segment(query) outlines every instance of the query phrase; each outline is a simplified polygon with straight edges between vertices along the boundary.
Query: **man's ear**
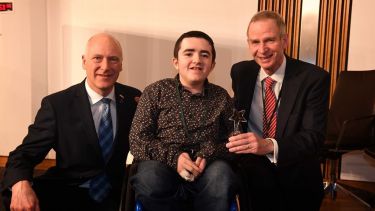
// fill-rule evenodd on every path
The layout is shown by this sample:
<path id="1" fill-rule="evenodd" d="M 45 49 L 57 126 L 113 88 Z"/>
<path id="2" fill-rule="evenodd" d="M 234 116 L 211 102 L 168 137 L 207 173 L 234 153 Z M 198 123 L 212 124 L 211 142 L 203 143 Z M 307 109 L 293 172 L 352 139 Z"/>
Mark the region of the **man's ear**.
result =
<path id="1" fill-rule="evenodd" d="M 282 36 L 283 44 L 284 44 L 283 47 L 285 50 L 288 46 L 289 41 L 288 37 L 288 34 L 284 34 L 286 35 Z"/>
<path id="2" fill-rule="evenodd" d="M 82 62 L 82 68 L 85 69 L 85 65 L 86 59 L 84 55 L 81 56 Z"/>
<path id="3" fill-rule="evenodd" d="M 175 69 L 178 71 L 178 59 L 176 58 L 172 58 L 172 63 Z"/>
<path id="4" fill-rule="evenodd" d="M 215 67 L 216 63 L 216 62 L 212 62 L 211 72 Z"/>

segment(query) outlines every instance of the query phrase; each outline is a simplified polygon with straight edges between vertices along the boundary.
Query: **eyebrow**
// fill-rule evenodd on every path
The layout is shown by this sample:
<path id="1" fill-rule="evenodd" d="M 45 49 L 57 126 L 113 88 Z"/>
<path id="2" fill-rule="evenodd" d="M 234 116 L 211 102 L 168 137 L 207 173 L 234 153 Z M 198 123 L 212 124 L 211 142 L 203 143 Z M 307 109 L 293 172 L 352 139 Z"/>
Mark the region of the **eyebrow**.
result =
<path id="1" fill-rule="evenodd" d="M 182 52 L 193 52 L 197 50 L 192 48 L 190 49 L 186 49 Z M 206 53 L 210 55 L 211 55 L 211 52 L 206 50 L 202 50 L 198 53 Z"/>
<path id="2" fill-rule="evenodd" d="M 94 56 L 95 57 L 110 58 L 122 58 L 118 55 L 113 55 L 105 56 L 101 54 L 95 54 L 91 55 L 93 59 Z"/>

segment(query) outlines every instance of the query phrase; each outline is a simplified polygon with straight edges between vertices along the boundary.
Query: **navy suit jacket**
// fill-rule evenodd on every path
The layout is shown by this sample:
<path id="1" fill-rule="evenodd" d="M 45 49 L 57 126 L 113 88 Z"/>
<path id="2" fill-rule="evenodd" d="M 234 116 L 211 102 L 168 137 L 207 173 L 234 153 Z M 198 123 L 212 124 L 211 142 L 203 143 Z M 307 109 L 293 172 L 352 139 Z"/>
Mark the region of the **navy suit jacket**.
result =
<path id="1" fill-rule="evenodd" d="M 277 166 L 272 165 L 275 169 L 275 175 L 278 183 L 283 187 L 302 189 L 322 189 L 322 179 L 318 155 L 321 147 L 324 141 L 329 98 L 329 74 L 324 70 L 316 66 L 287 57 L 285 74 L 282 87 L 281 99 L 277 115 L 276 139 L 279 147 L 278 161 Z M 245 110 L 245 118 L 248 119 L 253 95 L 257 77 L 261 67 L 254 61 L 243 61 L 233 65 L 231 70 L 232 86 L 234 93 L 235 106 L 239 110 Z M 271 166 L 265 156 L 261 156 L 259 165 L 266 165 Z M 245 129 L 248 125 L 243 125 Z M 250 157 L 253 155 L 246 155 Z"/>
<path id="2" fill-rule="evenodd" d="M 79 185 L 100 173 L 104 169 L 109 177 L 115 192 L 120 191 L 126 163 L 126 159 L 129 149 L 128 135 L 137 104 L 136 100 L 141 95 L 140 91 L 134 88 L 117 83 L 115 85 L 115 90 L 117 117 L 117 131 L 113 146 L 113 152 L 109 161 L 106 166 L 103 159 L 92 115 L 88 95 L 85 88 L 85 81 L 81 83 L 73 86 L 65 90 L 49 95 L 42 100 L 41 107 L 36 116 L 34 124 L 30 125 L 27 136 L 24 138 L 23 143 L 10 153 L 7 164 L 2 185 L 2 189 L 10 187 L 15 183 L 21 180 L 33 181 L 33 170 L 35 166 L 43 160 L 52 147 L 56 153 L 56 165 L 48 170 L 46 174 L 42 175 L 42 179 L 53 181 L 63 185 Z"/>

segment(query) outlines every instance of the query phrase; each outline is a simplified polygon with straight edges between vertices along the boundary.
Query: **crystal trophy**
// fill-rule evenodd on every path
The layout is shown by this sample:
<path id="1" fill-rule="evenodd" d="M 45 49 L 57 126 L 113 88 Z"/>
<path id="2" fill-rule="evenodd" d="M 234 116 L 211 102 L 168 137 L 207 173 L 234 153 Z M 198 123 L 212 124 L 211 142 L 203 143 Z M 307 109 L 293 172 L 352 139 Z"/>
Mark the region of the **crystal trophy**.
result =
<path id="1" fill-rule="evenodd" d="M 241 127 L 240 123 L 243 122 L 247 122 L 247 121 L 244 117 L 245 110 L 237 111 L 239 110 L 233 109 L 233 113 L 231 117 L 228 119 L 231 121 L 233 121 L 233 129 L 232 136 L 237 135 L 241 133 Z"/>

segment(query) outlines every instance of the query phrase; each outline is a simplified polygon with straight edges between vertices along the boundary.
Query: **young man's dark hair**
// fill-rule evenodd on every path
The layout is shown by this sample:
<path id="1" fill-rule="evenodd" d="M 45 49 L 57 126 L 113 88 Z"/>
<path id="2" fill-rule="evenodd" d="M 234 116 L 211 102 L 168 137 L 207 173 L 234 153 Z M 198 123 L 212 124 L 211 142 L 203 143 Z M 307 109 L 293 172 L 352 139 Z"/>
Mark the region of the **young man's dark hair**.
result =
<path id="1" fill-rule="evenodd" d="M 211 37 L 205 33 L 200 31 L 190 31 L 181 35 L 177 40 L 174 47 L 174 58 L 178 58 L 178 52 L 181 46 L 181 43 L 183 39 L 188 38 L 193 38 L 191 37 L 198 38 L 202 38 L 208 41 L 208 42 L 211 46 L 212 54 L 212 61 L 215 62 L 216 55 L 216 51 L 214 45 L 214 43 Z"/>

